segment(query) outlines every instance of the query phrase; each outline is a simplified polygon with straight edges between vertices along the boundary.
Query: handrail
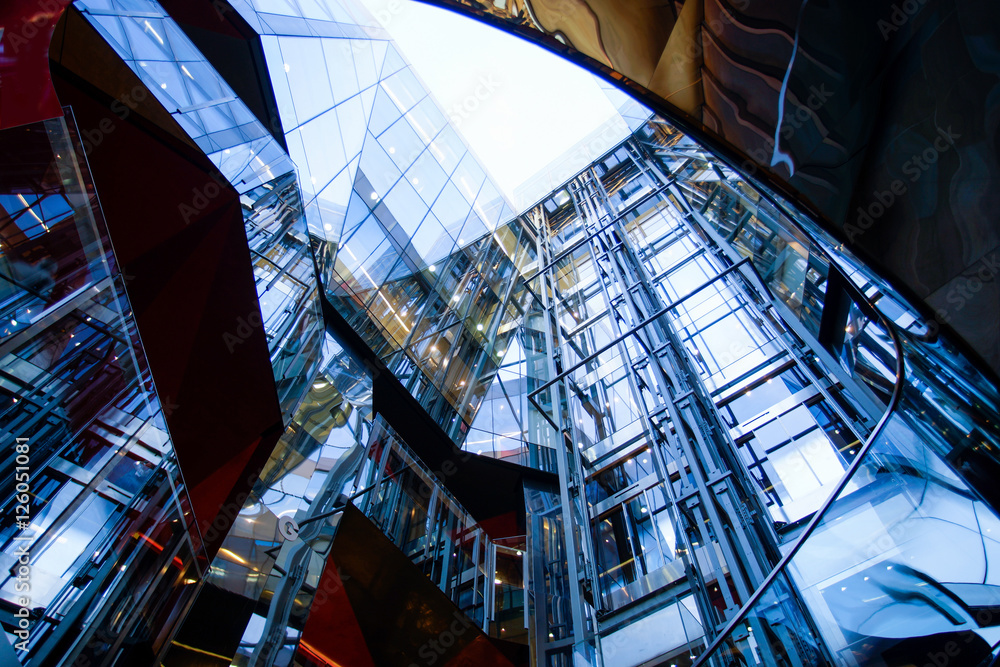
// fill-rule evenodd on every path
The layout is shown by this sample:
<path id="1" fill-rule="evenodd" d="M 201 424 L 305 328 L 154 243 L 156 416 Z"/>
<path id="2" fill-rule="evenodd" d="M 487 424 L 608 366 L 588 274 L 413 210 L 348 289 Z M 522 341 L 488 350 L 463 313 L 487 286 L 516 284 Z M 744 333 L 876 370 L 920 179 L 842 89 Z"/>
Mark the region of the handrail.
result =
<path id="1" fill-rule="evenodd" d="M 824 518 L 826 513 L 863 463 L 866 456 L 895 412 L 903 392 L 905 381 L 905 360 L 901 341 L 893 323 L 880 311 L 876 310 L 880 320 L 892 339 L 896 354 L 896 379 L 889 405 L 861 448 L 854 460 L 823 505 L 816 511 L 799 538 L 788 552 L 779 561 L 742 607 L 737 615 L 727 624 L 695 662 L 692 667 L 702 667 L 713 655 L 722 643 L 745 618 L 777 577 L 785 572 L 788 564 Z"/>

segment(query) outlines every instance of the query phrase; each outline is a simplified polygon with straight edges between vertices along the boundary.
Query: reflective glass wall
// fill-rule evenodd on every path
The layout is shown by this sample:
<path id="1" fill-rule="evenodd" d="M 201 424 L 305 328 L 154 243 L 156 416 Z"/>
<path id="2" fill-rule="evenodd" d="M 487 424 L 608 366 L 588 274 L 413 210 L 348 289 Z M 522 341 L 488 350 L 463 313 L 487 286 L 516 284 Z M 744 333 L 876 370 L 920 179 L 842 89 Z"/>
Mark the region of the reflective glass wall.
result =
<path id="1" fill-rule="evenodd" d="M 19 641 L 18 553 L 30 543 L 35 581 L 28 616 L 33 632 L 17 657 L 44 665 L 51 656 L 140 665 L 163 656 L 197 589 L 239 603 L 232 645 L 217 654 L 238 664 L 286 664 L 316 651 L 301 640 L 312 609 L 336 570 L 329 557 L 341 511 L 352 500 L 474 623 L 495 638 L 530 642 L 533 664 L 689 664 L 697 662 L 894 664 L 933 638 L 970 643 L 978 661 L 994 646 L 989 560 L 996 494 L 997 400 L 995 390 L 884 283 L 781 200 L 755 188 L 663 121 L 629 110 L 631 137 L 516 216 L 381 28 L 353 3 L 233 3 L 258 36 L 282 127 L 265 128 L 156 2 L 80 0 L 81 11 L 239 193 L 260 305 L 225 341 L 242 345 L 241 325 L 264 328 L 286 430 L 248 498 L 218 526 L 227 539 L 211 566 L 202 556 L 164 420 L 128 305 L 70 117 L 3 133 L 4 150 L 38 166 L 4 185 L 1 270 L 9 455 L 3 619 L 11 647 Z M 549 474 L 524 485 L 526 535 L 494 543 L 386 426 L 372 422 L 372 374 L 322 330 L 321 293 L 465 453 L 503 459 Z M 29 438 L 32 519 L 18 526 L 20 440 Z M 175 637 L 169 659 L 186 660 L 191 647 Z M 859 608 L 856 594 L 885 603 Z"/>
<path id="2" fill-rule="evenodd" d="M 780 603 L 803 609 L 789 631 L 742 611 L 772 579 L 775 565 L 796 548 L 832 495 L 855 486 L 844 478 L 862 464 L 861 452 L 882 429 L 895 400 L 902 358 L 921 369 L 911 394 L 940 396 L 909 415 L 923 433 L 942 431 L 924 444 L 948 452 L 931 441 L 953 434 L 961 446 L 945 456 L 982 498 L 994 495 L 984 478 L 993 468 L 997 400 L 988 383 L 915 315 L 902 298 L 780 200 L 755 189 L 669 125 L 654 117 L 638 127 L 633 136 L 522 215 L 539 237 L 539 264 L 525 278 L 539 317 L 522 319 L 518 341 L 533 333 L 549 347 L 544 371 L 531 389 L 505 379 L 503 369 L 488 394 L 493 401 L 473 424 L 488 423 L 524 396 L 530 411 L 547 421 L 562 492 L 547 502 L 562 509 L 551 535 L 577 559 L 563 557 L 562 575 L 583 580 L 571 605 L 578 624 L 551 635 L 533 633 L 539 662 L 588 654 L 574 638 L 593 631 L 605 664 L 692 664 L 716 636 L 742 614 L 743 626 L 730 632 L 748 664 L 790 659 L 792 640 L 801 660 L 831 648 L 816 638 L 834 622 L 812 607 L 810 589 L 790 585 Z M 871 651 L 876 644 L 841 631 L 833 651 Z M 951 560 L 942 546 L 922 542 L 923 558 L 943 566 Z M 861 556 L 844 555 L 836 566 L 853 572 Z M 568 515 L 578 528 L 560 533 L 558 526 Z M 919 629 L 889 615 L 896 622 L 912 637 Z M 813 565 L 821 560 L 817 553 L 793 562 Z M 537 627 L 545 614 L 537 605 L 532 614 Z M 896 344 L 901 329 L 912 345 Z M 532 500 L 544 514 L 543 494 Z M 573 584 L 560 593 L 572 600 Z M 985 528 L 970 533 L 988 540 Z M 548 598 L 535 588 L 535 603 Z"/>
<path id="3" fill-rule="evenodd" d="M 161 403 L 153 384 L 125 289 L 130 277 L 119 271 L 71 112 L 65 116 L 0 132 L 5 169 L 0 190 L 0 272 L 3 318 L 0 358 L 3 434 L 3 518 L 0 522 L 0 559 L 3 563 L 0 608 L 5 636 L 0 648 L 4 663 L 54 664 L 59 660 L 89 664 L 152 660 L 165 650 L 208 565 L 164 419 L 170 403 Z"/>
<path id="4" fill-rule="evenodd" d="M 159 3 L 152 0 L 95 2 L 81 0 L 74 4 L 148 89 L 132 95 L 139 98 L 154 97 L 218 169 L 217 182 L 192 193 L 191 201 L 180 203 L 177 212 L 186 222 L 207 207 L 222 187 L 233 186 L 240 196 L 259 300 L 259 312 L 246 313 L 223 338 L 229 353 L 246 340 L 252 327 L 264 326 L 284 420 L 288 420 L 318 367 L 323 328 L 311 249 L 306 228 L 303 197 L 295 167 L 282 146 Z"/>

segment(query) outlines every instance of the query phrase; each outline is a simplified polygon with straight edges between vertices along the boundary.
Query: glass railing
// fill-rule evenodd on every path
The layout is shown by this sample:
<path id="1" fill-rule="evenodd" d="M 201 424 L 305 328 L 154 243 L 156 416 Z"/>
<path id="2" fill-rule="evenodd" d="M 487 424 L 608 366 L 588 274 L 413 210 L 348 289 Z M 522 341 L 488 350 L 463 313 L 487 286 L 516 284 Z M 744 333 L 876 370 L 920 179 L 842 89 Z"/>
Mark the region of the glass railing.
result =
<path id="1" fill-rule="evenodd" d="M 190 503 L 165 420 L 172 406 L 156 394 L 125 286 L 131 278 L 118 266 L 75 121 L 68 107 L 64 116 L 0 131 L 0 158 L 8 167 L 0 192 L 0 482 L 6 494 L 0 526 L 0 612 L 8 645 L 3 663 L 36 664 L 105 664 L 161 655 L 175 629 L 178 611 L 190 602 L 206 561 L 201 534 L 190 518 Z"/>
<path id="2" fill-rule="evenodd" d="M 521 559 L 521 549 L 501 546 L 500 550 L 476 521 L 447 490 L 439 479 L 407 446 L 381 417 L 377 417 L 373 425 L 365 459 L 359 471 L 352 502 L 427 576 L 471 619 L 486 631 L 503 638 L 523 635 L 523 586 L 515 563 Z M 442 474 L 447 474 L 448 463 L 442 466 Z"/>

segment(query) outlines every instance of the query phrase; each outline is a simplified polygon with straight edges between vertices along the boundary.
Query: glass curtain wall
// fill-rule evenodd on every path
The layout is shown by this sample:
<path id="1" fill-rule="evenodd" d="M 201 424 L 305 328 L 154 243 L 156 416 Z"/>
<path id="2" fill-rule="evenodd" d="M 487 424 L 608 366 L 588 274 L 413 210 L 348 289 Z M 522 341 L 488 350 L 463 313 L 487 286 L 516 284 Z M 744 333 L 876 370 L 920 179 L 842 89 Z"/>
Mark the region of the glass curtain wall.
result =
<path id="1" fill-rule="evenodd" d="M 526 487 L 527 542 L 488 549 L 484 534 L 469 539 L 468 563 L 445 567 L 427 558 L 429 570 L 484 627 L 528 633 L 536 665 L 717 661 L 886 664 L 916 647 L 913 636 L 962 638 L 984 657 L 995 643 L 988 561 L 996 506 L 997 397 L 992 388 L 888 287 L 780 200 L 756 189 L 660 119 L 629 118 L 634 135 L 519 216 L 514 213 L 381 28 L 353 3 L 234 3 L 259 33 L 288 148 L 287 155 L 155 2 L 78 2 L 84 13 L 241 193 L 260 303 L 288 429 L 207 577 L 227 590 L 269 603 L 255 612 L 239 649 L 240 660 L 280 664 L 292 655 L 332 535 L 330 517 L 364 457 L 370 426 L 370 379 L 329 340 L 321 351 L 319 288 L 433 418 L 468 451 L 555 472 L 558 488 Z M 96 663 L 117 652 L 160 651 L 203 571 L 184 520 L 186 502 L 113 259 L 104 242 L 84 163 L 72 163 L 72 121 L 32 128 L 48 177 L 0 193 L 8 231 L 2 249 L 7 432 L 38 441 L 38 509 L 32 524 L 46 586 L 31 616 L 46 632 L 32 632 L 31 655 L 85 655 Z M 406 500 L 404 455 L 366 468 L 383 479 L 369 512 L 405 551 L 420 551 L 419 516 L 433 507 Z M 524 547 L 520 605 L 509 573 L 494 590 L 488 579 L 514 567 Z M 856 590 L 886 601 L 870 618 L 853 606 Z M 6 627 L 15 628 L 14 569 L 7 570 Z M 18 527 L 7 519 L 5 557 L 13 569 Z M 307 529 L 298 540 L 280 539 L 284 517 Z M 72 634 L 86 612 L 105 633 Z M 956 524 L 947 540 L 935 540 L 931 527 Z M 95 606 L 95 591 L 110 589 L 114 602 Z M 527 627 L 511 621 L 528 606 Z"/>
<path id="2" fill-rule="evenodd" d="M 343 508 L 342 492 L 349 489 L 362 463 L 372 428 L 372 381 L 370 373 L 351 359 L 331 337 L 324 340 L 321 371 L 312 380 L 289 424 L 237 518 L 209 572 L 206 582 L 246 599 L 253 608 L 233 657 L 234 664 L 291 665 L 315 597 L 328 595 L 319 586 L 334 535 L 338 510 Z"/>
<path id="3" fill-rule="evenodd" d="M 241 343 L 250 327 L 264 325 L 284 418 L 289 421 L 312 376 L 317 372 L 321 351 L 323 326 L 301 191 L 294 164 L 274 138 L 159 4 L 152 0 L 95 2 L 80 0 L 75 5 L 156 98 L 219 170 L 218 182 L 233 186 L 240 195 L 258 293 L 260 312 L 248 314 L 224 340 L 230 350 Z M 192 215 L 200 204 L 196 196 L 187 208 L 178 208 L 181 216 Z M 209 187 L 197 196 L 210 197 Z"/>

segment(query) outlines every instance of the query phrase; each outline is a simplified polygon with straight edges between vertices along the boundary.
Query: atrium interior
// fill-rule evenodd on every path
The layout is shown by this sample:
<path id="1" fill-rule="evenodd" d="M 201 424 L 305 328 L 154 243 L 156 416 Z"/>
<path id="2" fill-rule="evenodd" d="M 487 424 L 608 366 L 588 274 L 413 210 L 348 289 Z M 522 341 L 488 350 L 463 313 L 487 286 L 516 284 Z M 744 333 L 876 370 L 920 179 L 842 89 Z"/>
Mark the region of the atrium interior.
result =
<path id="1" fill-rule="evenodd" d="M 558 160 L 522 188 L 531 204 L 518 206 L 502 191 L 375 15 L 357 0 L 13 0 L 0 10 L 0 420 L 4 422 L 0 531 L 0 665 L 483 667 L 897 666 L 1000 665 L 1000 545 L 997 230 L 980 186 L 1000 176 L 996 152 L 998 16 L 975 1 L 919 7 L 886 34 L 874 7 L 854 45 L 823 35 L 822 19 L 840 27 L 844 8 L 771 8 L 763 2 L 593 2 L 591 24 L 574 3 L 443 0 L 431 2 L 528 39 L 601 75 L 625 132 L 585 163 Z M 878 84 L 909 96 L 919 49 L 960 44 L 976 110 L 927 99 L 877 107 L 843 68 L 877 46 L 900 75 Z M 923 113 L 941 116 L 907 135 L 897 125 Z M 756 107 L 781 94 L 777 117 Z M 891 177 L 915 168 L 919 182 Z"/>

